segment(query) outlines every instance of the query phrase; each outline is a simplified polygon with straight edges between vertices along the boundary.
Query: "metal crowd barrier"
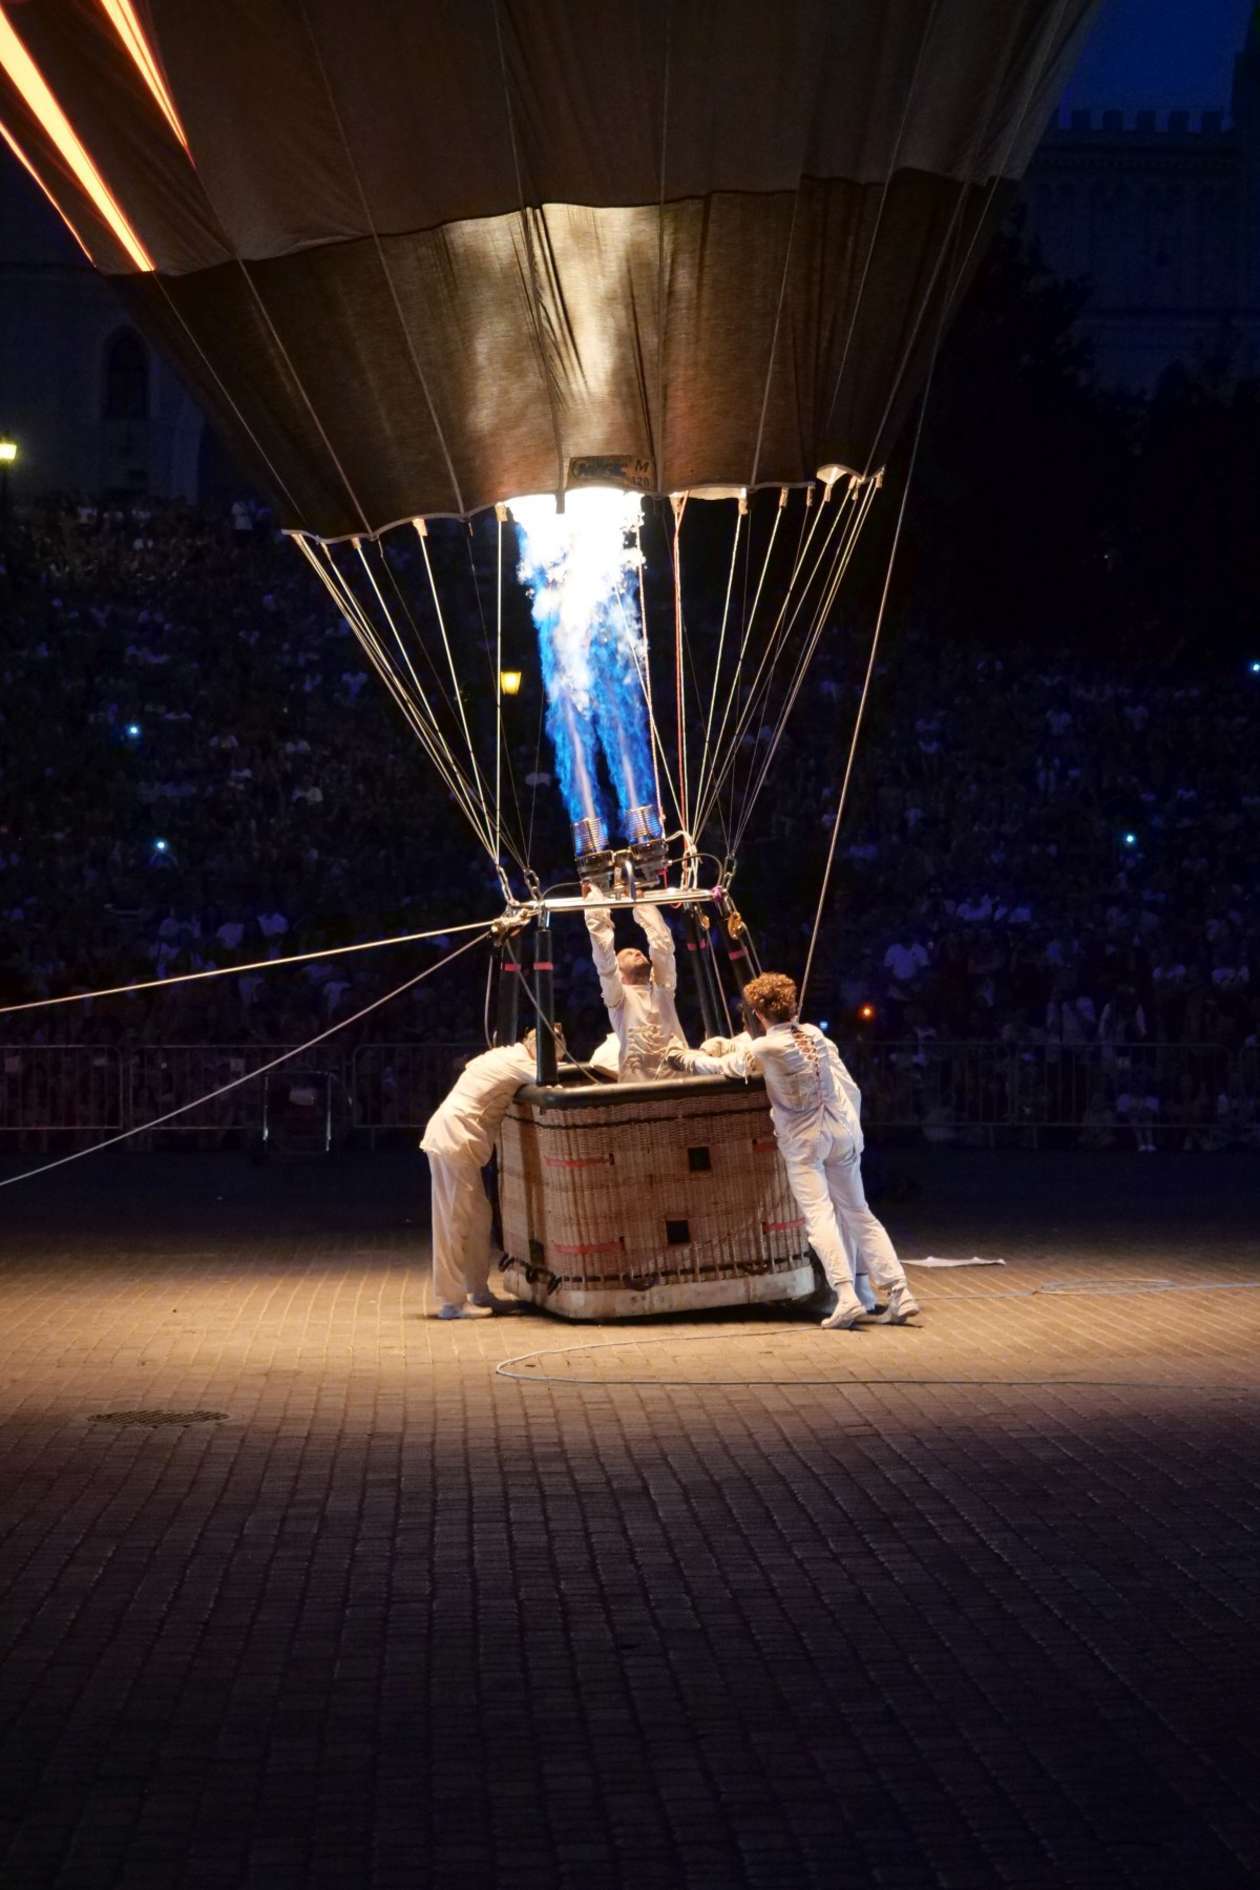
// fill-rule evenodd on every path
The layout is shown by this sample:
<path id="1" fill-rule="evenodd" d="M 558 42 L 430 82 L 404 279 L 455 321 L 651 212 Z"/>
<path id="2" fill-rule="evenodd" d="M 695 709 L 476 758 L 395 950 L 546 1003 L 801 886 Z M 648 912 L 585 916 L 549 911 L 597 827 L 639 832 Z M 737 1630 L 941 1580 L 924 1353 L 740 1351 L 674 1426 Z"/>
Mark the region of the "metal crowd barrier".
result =
<path id="1" fill-rule="evenodd" d="M 118 1133 L 124 1126 L 125 1107 L 120 1052 L 108 1046 L 0 1044 L 0 1135 L 22 1137 L 41 1145 L 51 1136 L 81 1135 L 89 1137 Z"/>
<path id="2" fill-rule="evenodd" d="M 483 1046 L 476 1044 L 410 1044 L 363 1044 L 352 1052 L 349 1084 L 357 1127 L 367 1132 L 373 1147 L 378 1135 L 395 1129 L 419 1132 L 450 1087 L 464 1060 Z"/>
<path id="3" fill-rule="evenodd" d="M 927 1039 L 847 1044 L 842 1051 L 863 1093 L 863 1121 L 868 1130 L 917 1131 L 927 1142 L 991 1142 L 999 1136 L 1035 1142 L 1039 1131 L 1072 1131 L 1078 1139 L 1121 1143 L 1140 1130 L 1175 1132 L 1197 1147 L 1260 1146 L 1260 1047 L 1229 1052 L 1218 1045 L 1148 1043 L 1124 1046 L 941 1041 Z M 40 1145 L 65 1138 L 95 1139 L 137 1129 L 130 1146 L 143 1148 L 190 1136 L 208 1147 L 262 1136 L 265 1079 L 239 1085 L 152 1131 L 142 1126 L 267 1065 L 286 1050 L 284 1045 L 144 1045 L 132 1047 L 0 1044 L 0 1135 Z M 297 1097 L 304 1072 L 328 1079 L 338 1092 L 338 1121 L 366 1135 L 373 1146 L 383 1134 L 419 1132 L 475 1045 L 448 1043 L 370 1043 L 345 1050 L 326 1043 L 283 1064 L 266 1080 L 266 1101 L 273 1112 Z"/>
<path id="4" fill-rule="evenodd" d="M 928 1141 L 987 1140 L 997 1131 L 1095 1130 L 1100 1138 L 1140 1127 L 1205 1133 L 1218 1126 L 1233 1135 L 1245 1127 L 1244 1117 L 1260 1110 L 1260 1058 L 1254 1049 L 1231 1053 L 1219 1045 L 1146 1043 L 1129 1045 L 996 1042 L 946 1042 L 929 1039 L 867 1043 L 855 1046 L 846 1060 L 863 1093 L 863 1122 L 869 1128 L 918 1128 Z"/>
<path id="5" fill-rule="evenodd" d="M 134 1135 L 131 1146 L 143 1149 L 157 1145 L 165 1138 L 197 1138 L 201 1146 L 221 1145 L 228 1140 L 261 1140 L 269 1085 L 271 1099 L 283 1096 L 285 1082 L 300 1088 L 303 1072 L 329 1074 L 344 1086 L 347 1058 L 333 1046 L 320 1045 L 279 1065 L 271 1077 L 240 1083 L 241 1076 L 261 1070 L 294 1046 L 251 1043 L 247 1045 L 141 1045 L 124 1052 L 127 1126 L 135 1130 L 177 1109 L 185 1111 L 169 1122 Z M 198 1107 L 186 1108 L 200 1097 L 212 1097 Z"/>

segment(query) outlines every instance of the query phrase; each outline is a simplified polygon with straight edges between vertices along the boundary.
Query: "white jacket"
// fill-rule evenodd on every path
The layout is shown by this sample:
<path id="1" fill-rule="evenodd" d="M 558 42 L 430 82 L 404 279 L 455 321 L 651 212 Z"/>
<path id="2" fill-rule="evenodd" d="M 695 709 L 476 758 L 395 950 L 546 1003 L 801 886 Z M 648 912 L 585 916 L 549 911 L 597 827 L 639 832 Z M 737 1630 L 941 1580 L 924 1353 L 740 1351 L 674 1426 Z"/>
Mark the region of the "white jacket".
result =
<path id="1" fill-rule="evenodd" d="M 535 1079 L 535 1058 L 520 1042 L 493 1048 L 471 1059 L 443 1102 L 426 1125 L 419 1147 L 426 1152 L 446 1159 L 469 1159 L 482 1168 L 490 1159 L 497 1131 L 508 1105 L 521 1085 Z"/>
<path id="2" fill-rule="evenodd" d="M 860 1092 L 833 1044 L 815 1025 L 783 1024 L 772 1026 L 755 1041 L 742 1032 L 729 1053 L 715 1057 L 689 1051 L 684 1067 L 693 1074 L 741 1077 L 761 1075 L 765 1081 L 776 1138 L 785 1157 L 814 1155 L 820 1144 L 849 1143 L 861 1152 Z"/>
<path id="3" fill-rule="evenodd" d="M 674 942 L 668 926 L 656 906 L 637 904 L 633 909 L 634 917 L 646 935 L 651 969 L 650 981 L 638 986 L 624 983 L 617 968 L 614 926 L 609 908 L 587 906 L 585 916 L 604 1001 L 619 1045 L 619 1077 L 621 1081 L 659 1081 L 673 1078 L 679 1073 L 666 1064 L 665 1053 L 671 1039 L 684 1037 L 674 1000 L 677 978 Z"/>

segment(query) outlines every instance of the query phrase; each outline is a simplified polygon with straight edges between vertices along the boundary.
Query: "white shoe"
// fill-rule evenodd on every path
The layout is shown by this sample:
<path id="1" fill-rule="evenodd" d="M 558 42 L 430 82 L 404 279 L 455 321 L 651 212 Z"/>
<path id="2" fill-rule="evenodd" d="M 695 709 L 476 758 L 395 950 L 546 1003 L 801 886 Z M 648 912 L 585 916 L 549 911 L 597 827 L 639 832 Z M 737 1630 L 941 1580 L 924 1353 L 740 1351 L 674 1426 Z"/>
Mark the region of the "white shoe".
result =
<path id="1" fill-rule="evenodd" d="M 877 1323 L 900 1325 L 919 1315 L 921 1310 L 907 1283 L 892 1288 L 888 1305 L 877 1317 Z"/>
<path id="2" fill-rule="evenodd" d="M 483 1294 L 468 1295 L 461 1312 L 463 1317 L 481 1319 L 493 1317 L 496 1309 L 492 1296 L 487 1293 Z"/>
<path id="3" fill-rule="evenodd" d="M 838 1296 L 836 1308 L 819 1322 L 822 1328 L 832 1330 L 853 1328 L 857 1322 L 866 1316 L 866 1309 L 854 1291 L 849 1290 Z"/>

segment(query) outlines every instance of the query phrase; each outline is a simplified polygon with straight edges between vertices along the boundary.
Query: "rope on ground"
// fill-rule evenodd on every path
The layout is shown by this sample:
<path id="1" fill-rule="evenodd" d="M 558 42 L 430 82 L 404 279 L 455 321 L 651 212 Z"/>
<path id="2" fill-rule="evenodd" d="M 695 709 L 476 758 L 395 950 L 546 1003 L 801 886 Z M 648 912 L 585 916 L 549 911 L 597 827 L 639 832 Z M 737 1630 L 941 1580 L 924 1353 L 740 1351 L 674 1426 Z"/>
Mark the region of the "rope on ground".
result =
<path id="1" fill-rule="evenodd" d="M 539 1359 L 555 1356 L 654 1346 L 799 1338 L 812 1328 L 799 1321 L 775 1327 L 755 1327 L 744 1332 L 663 1333 L 649 1339 L 631 1335 L 570 1346 L 547 1346 L 502 1360 L 495 1368 L 496 1375 L 519 1383 L 588 1388 L 745 1389 L 751 1387 L 849 1390 L 895 1388 L 1060 1389 L 1120 1389 L 1197 1392 L 1255 1397 L 1258 1390 L 1244 1385 L 1189 1383 L 1168 1379 L 1102 1379 L 1065 1376 L 987 1379 L 971 1377 L 863 1376 L 732 1378 L 584 1377 L 550 1374 L 529 1368 Z M 1018 1299 L 1092 1291 L 1089 1283 L 1065 1282 L 995 1293 L 957 1295 L 960 1304 L 972 1305 L 978 1300 Z M 1188 1282 L 1182 1286 L 1160 1280 L 1145 1287 L 1128 1286 L 1130 1292 L 1187 1292 L 1260 1290 L 1260 1281 L 1204 1283 Z M 852 1333 L 832 1335 L 840 1344 L 862 1333 L 860 1326 Z M 901 1332 L 914 1332 L 915 1327 L 900 1327 Z"/>
<path id="2" fill-rule="evenodd" d="M 0 1179 L 0 1188 L 14 1185 L 122 1143 L 134 1136 L 157 1128 L 232 1091 L 312 1049 L 403 994 L 490 936 L 490 928 L 482 927 L 478 936 L 468 940 L 441 959 L 344 1020 L 338 1021 L 303 1044 L 285 1051 L 277 1057 L 197 1098 L 107 1139 L 17 1174 Z"/>

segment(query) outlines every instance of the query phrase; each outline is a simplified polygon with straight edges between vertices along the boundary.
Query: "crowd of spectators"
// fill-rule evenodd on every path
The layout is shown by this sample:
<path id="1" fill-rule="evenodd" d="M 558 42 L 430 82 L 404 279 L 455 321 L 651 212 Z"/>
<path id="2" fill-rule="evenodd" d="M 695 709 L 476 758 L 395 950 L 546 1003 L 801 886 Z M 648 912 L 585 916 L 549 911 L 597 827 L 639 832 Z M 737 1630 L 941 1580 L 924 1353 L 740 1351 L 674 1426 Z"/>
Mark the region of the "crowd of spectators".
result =
<path id="1" fill-rule="evenodd" d="M 0 993 L 5 1003 L 486 918 L 502 905 L 496 881 L 325 592 L 260 509 L 243 500 L 222 518 L 175 506 L 50 503 L 9 524 L 0 576 Z M 1199 668 L 1147 673 L 1010 646 L 997 653 L 951 644 L 909 624 L 889 631 L 841 834 L 809 1003 L 842 1041 L 1061 1046 L 1196 1045 L 1235 1057 L 1260 1041 L 1260 760 L 1260 673 L 1218 674 L 1207 651 Z M 442 941 L 5 1018 L 0 1034 L 8 1043 L 293 1043 L 349 1016 L 450 948 Z M 736 888 L 765 960 L 800 970 L 866 655 L 862 629 L 839 628 L 823 645 L 750 831 Z M 372 1040 L 476 1041 L 483 1025 L 482 957 L 425 982 L 360 1027 Z M 561 969 L 557 1000 L 583 1050 L 603 1032 L 597 989 L 580 946 Z M 516 778 L 555 797 L 529 733 L 515 747 Z M 1114 1071 L 1082 1105 L 1114 1119 L 1119 1095 Z M 1149 1095 L 1119 1117 L 1138 1137 Z M 1180 1101 L 1217 1120 L 1208 1076 L 1204 1096 Z"/>

